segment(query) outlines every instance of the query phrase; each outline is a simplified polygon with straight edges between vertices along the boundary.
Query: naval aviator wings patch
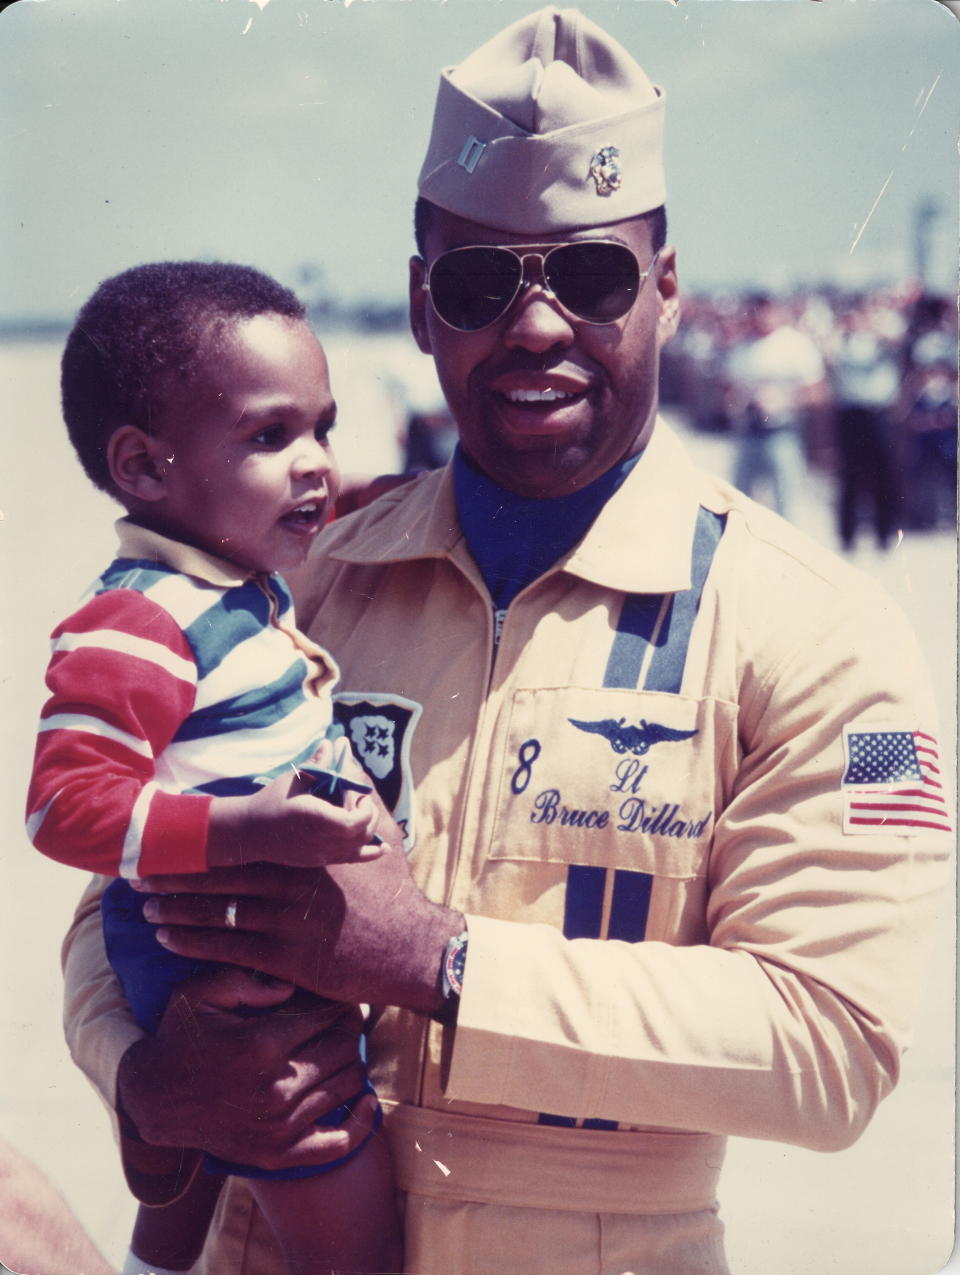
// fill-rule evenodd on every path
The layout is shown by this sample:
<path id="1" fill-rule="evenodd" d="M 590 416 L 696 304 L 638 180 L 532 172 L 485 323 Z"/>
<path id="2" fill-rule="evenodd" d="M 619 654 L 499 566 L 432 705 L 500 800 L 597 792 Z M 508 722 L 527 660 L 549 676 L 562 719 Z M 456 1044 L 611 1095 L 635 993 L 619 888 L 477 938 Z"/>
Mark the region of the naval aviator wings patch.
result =
<path id="1" fill-rule="evenodd" d="M 678 741 L 692 738 L 698 730 L 678 730 L 641 718 L 636 725 L 628 724 L 625 717 L 617 719 L 609 718 L 593 721 L 586 721 L 568 718 L 571 724 L 586 733 L 597 734 L 605 738 L 614 752 L 620 754 L 628 752 L 638 756 L 646 754 L 653 744 L 666 741 Z"/>

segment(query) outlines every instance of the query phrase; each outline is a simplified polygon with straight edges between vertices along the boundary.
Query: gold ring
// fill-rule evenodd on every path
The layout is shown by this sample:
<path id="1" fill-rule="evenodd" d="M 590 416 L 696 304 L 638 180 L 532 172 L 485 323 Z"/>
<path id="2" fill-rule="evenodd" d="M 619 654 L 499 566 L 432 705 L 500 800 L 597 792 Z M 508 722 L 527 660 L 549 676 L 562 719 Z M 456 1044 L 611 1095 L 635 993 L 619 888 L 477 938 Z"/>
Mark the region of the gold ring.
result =
<path id="1" fill-rule="evenodd" d="M 234 929 L 237 927 L 237 918 L 238 900 L 232 899 L 226 904 L 225 917 L 225 924 L 227 928 Z"/>

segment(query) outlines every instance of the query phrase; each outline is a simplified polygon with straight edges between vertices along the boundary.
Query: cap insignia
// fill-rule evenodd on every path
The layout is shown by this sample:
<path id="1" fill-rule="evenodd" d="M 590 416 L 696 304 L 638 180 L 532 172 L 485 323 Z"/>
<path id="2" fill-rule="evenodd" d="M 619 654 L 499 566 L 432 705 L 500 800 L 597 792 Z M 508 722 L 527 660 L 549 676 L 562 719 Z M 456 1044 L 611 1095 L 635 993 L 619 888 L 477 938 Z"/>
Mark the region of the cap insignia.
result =
<path id="1" fill-rule="evenodd" d="M 477 137 L 471 135 L 465 143 L 458 158 L 457 163 L 469 173 L 473 172 L 488 143 L 480 141 Z"/>
<path id="2" fill-rule="evenodd" d="M 618 148 L 614 146 L 606 146 L 597 151 L 592 158 L 589 173 L 595 183 L 597 196 L 607 196 L 616 190 L 620 188 L 622 175 L 618 157 L 620 153 Z"/>

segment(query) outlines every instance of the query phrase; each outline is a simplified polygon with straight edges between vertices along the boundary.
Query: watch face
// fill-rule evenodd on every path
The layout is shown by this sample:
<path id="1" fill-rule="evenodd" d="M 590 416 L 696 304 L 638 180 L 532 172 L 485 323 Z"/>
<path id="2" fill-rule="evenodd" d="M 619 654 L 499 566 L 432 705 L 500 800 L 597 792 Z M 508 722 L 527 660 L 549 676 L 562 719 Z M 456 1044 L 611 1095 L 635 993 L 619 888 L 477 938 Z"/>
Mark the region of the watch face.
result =
<path id="1" fill-rule="evenodd" d="M 463 934 L 450 940 L 445 955 L 443 967 L 443 974 L 444 992 L 448 997 L 452 995 L 459 997 L 462 993 L 464 971 L 465 967 L 467 944 L 467 936 Z"/>

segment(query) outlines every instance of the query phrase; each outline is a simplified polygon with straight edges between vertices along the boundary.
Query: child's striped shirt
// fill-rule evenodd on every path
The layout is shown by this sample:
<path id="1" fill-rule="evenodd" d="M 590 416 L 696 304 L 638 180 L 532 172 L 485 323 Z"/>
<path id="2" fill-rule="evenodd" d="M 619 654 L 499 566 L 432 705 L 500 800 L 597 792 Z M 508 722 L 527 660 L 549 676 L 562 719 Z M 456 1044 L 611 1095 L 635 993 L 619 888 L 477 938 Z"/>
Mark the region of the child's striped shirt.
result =
<path id="1" fill-rule="evenodd" d="M 56 627 L 46 679 L 51 695 L 42 711 L 27 813 L 27 828 L 35 847 L 53 858 L 95 872 L 128 877 L 203 870 L 211 796 L 244 794 L 312 757 L 331 722 L 330 691 L 338 673 L 331 658 L 296 629 L 291 597 L 280 577 L 254 574 L 120 519 L 121 553 L 91 588 L 79 610 Z"/>

